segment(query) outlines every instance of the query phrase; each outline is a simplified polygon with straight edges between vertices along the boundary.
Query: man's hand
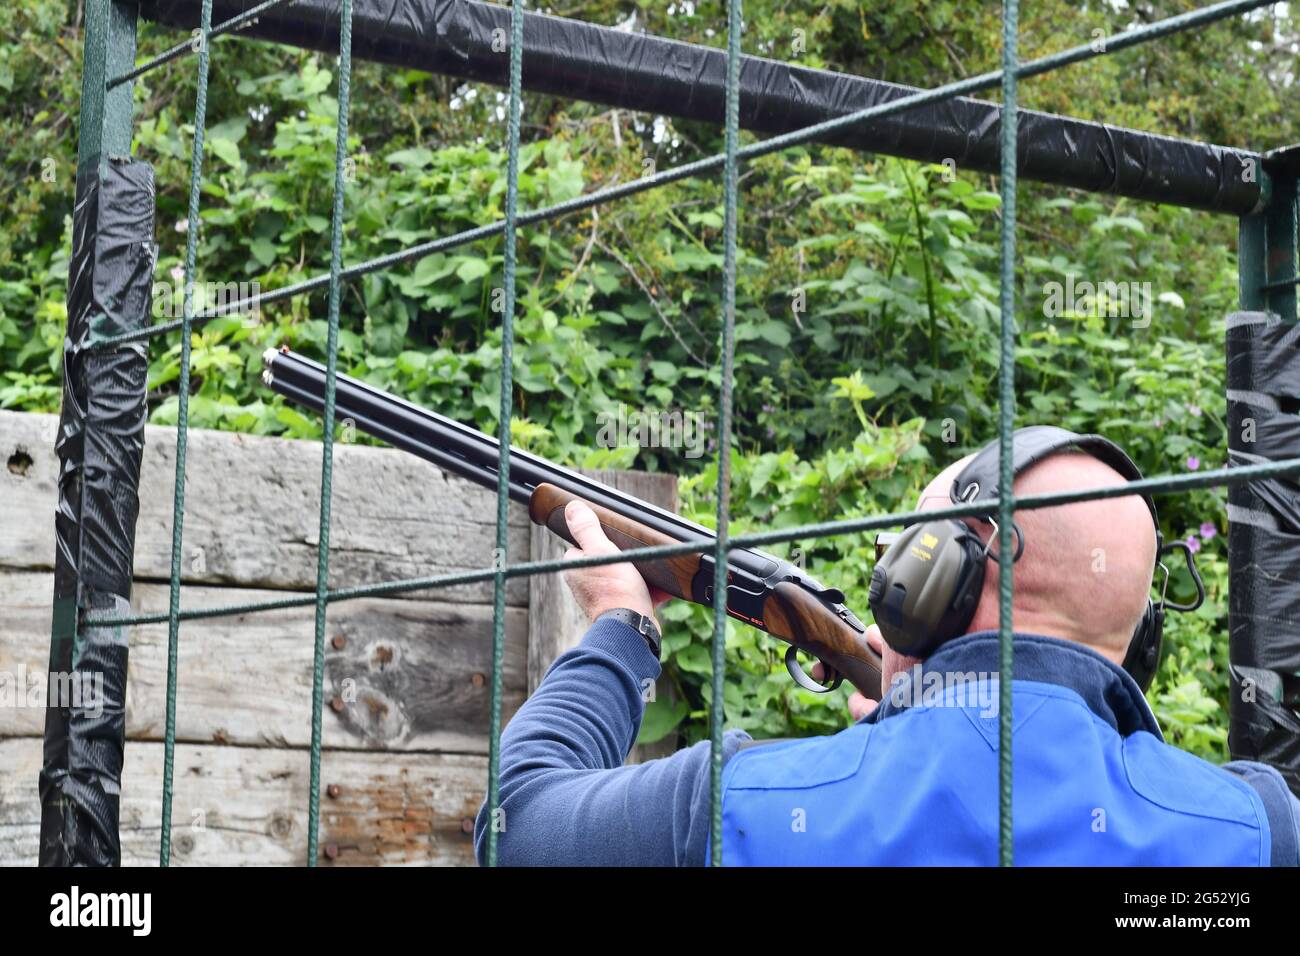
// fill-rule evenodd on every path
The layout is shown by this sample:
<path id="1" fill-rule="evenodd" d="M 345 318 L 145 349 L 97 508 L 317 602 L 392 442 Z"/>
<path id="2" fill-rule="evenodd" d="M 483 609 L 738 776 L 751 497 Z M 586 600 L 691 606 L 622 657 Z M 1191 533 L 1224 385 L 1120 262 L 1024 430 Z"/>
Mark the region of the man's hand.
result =
<path id="1" fill-rule="evenodd" d="M 851 715 L 855 721 L 860 720 L 871 713 L 878 707 L 880 702 L 869 698 L 856 690 L 849 696 L 848 707 Z M 867 629 L 865 635 L 867 642 L 877 654 L 882 654 L 883 642 L 882 634 L 876 625 L 872 624 Z M 821 681 L 825 680 L 825 669 L 821 661 L 816 661 L 810 670 L 811 676 L 816 680 Z"/>
<path id="2" fill-rule="evenodd" d="M 672 596 L 657 588 L 650 588 L 632 563 L 620 563 L 565 571 L 565 580 L 590 622 L 606 611 L 619 608 L 628 608 L 652 619 L 659 626 L 654 609 Z M 568 550 L 565 555 L 566 560 L 618 553 L 618 549 L 605 535 L 593 510 L 581 501 L 573 500 L 565 507 L 565 519 L 577 546 Z"/>

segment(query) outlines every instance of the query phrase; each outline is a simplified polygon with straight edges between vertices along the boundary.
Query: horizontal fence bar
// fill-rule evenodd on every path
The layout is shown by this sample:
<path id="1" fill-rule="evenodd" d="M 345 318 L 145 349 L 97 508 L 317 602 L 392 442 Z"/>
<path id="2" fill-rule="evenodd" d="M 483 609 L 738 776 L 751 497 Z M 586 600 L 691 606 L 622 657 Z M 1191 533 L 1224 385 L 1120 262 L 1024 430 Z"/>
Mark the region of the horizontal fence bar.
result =
<path id="1" fill-rule="evenodd" d="M 199 54 L 200 50 L 195 45 L 196 38 L 182 42 L 149 60 L 134 67 L 131 71 L 113 78 L 107 82 L 107 89 L 111 90 L 118 86 L 136 79 L 164 65 L 186 56 Z M 215 26 L 206 34 L 210 40 L 237 30 L 254 20 L 261 14 L 297 2 L 297 0 L 264 0 L 266 1 Z"/>
<path id="2" fill-rule="evenodd" d="M 1233 485 L 1259 479 L 1300 476 L 1300 457 L 1276 462 L 1143 479 L 1118 485 L 1013 498 L 1015 510 L 1032 510 L 1091 500 L 1101 500 L 1139 494 L 1167 494 L 1209 487 Z M 885 529 L 945 518 L 982 517 L 995 514 L 1000 506 L 996 498 L 923 511 L 913 511 L 819 523 L 772 531 L 738 534 L 729 538 L 730 547 L 741 548 Z M 571 559 L 556 559 L 508 565 L 502 571 L 509 578 L 634 561 L 646 561 L 709 551 L 716 546 L 711 540 L 633 549 L 614 554 Z M 328 591 L 325 599 L 331 602 L 406 593 L 492 580 L 502 569 L 489 568 L 423 578 L 401 579 Z M 179 611 L 181 620 L 205 619 L 315 605 L 315 594 L 298 597 Z M 91 627 L 147 625 L 168 622 L 167 614 L 89 618 L 83 624 Z"/>
<path id="3" fill-rule="evenodd" d="M 1031 110 L 1018 110 L 1020 176 L 1058 186 L 1233 214 L 1246 213 L 1258 205 L 1266 178 L 1240 176 L 1243 166 L 1258 163 L 1258 153 Z M 530 11 L 525 12 L 524 88 L 528 91 L 625 110 L 720 125 L 725 115 L 726 54 L 716 47 Z M 499 41 L 509 24 L 506 5 L 465 0 L 357 0 L 356 55 L 390 66 L 433 72 L 465 81 L 507 85 L 507 67 Z M 917 92 L 915 87 L 748 54 L 741 59 L 739 126 L 760 136 L 776 135 Z M 840 131 L 820 140 L 831 145 L 926 162 L 954 161 L 960 169 L 993 174 L 1000 172 L 1000 103 L 965 97 L 950 103 Z M 301 0 L 297 7 L 264 17 L 248 36 L 328 53 L 337 45 L 333 21 L 339 0 Z M 193 0 L 142 0 L 141 16 L 181 28 L 193 26 Z M 252 0 L 217 0 L 223 15 Z M 1107 45 L 1113 38 L 1097 35 L 1093 43 Z"/>
<path id="4" fill-rule="evenodd" d="M 895 115 L 920 106 L 937 103 L 959 95 L 990 90 L 999 86 L 1003 73 L 997 70 L 917 93 L 742 147 L 737 152 L 737 160 L 743 162 L 802 144 L 865 121 Z M 1016 75 L 1033 76 L 1267 5 L 1272 0 L 1230 0 L 1110 37 L 1101 52 L 1089 44 L 1023 63 Z M 726 155 L 722 153 L 536 210 L 518 213 L 517 224 L 523 226 L 546 221 L 688 178 L 714 172 L 723 167 Z M 342 270 L 341 277 L 347 281 L 471 242 L 493 237 L 504 230 L 505 220 L 500 220 L 359 263 Z M 195 326 L 225 315 L 256 311 L 269 304 L 329 287 L 330 275 L 326 273 L 301 282 L 223 305 L 194 317 Z M 180 329 L 181 321 L 171 321 L 135 331 L 102 338 L 91 347 L 98 349 L 166 334 Z"/>

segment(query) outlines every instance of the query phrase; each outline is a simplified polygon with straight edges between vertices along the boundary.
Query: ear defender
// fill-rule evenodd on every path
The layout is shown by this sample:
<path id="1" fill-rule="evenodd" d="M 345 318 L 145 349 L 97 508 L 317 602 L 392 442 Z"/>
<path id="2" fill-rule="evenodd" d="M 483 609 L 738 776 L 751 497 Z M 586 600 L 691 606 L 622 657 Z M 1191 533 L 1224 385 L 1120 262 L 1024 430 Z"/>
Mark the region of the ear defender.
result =
<path id="1" fill-rule="evenodd" d="M 1122 665 L 1123 669 L 1129 673 L 1145 694 L 1153 680 L 1161 658 L 1164 611 L 1163 603 L 1159 604 L 1149 598 L 1143 615 L 1135 631 Z"/>
<path id="2" fill-rule="evenodd" d="M 983 584 L 987 554 L 985 545 L 971 528 L 961 521 L 950 519 L 914 525 L 903 532 L 872 570 L 868 602 L 885 641 L 900 654 L 922 658 L 949 639 L 963 634 L 973 616 Z"/>
<path id="3" fill-rule="evenodd" d="M 1159 601 L 1149 598 L 1146 609 L 1135 631 L 1122 666 L 1134 679 L 1144 693 L 1149 689 L 1161 660 L 1163 637 L 1163 626 L 1167 608 L 1183 612 L 1194 611 L 1203 604 L 1206 594 L 1203 581 L 1195 564 L 1193 551 L 1186 541 L 1164 542 L 1162 534 L 1157 530 L 1157 570 L 1165 571 Z M 1169 570 L 1162 560 L 1164 555 L 1182 550 L 1187 568 L 1197 592 L 1196 599 L 1188 604 L 1179 604 L 1168 600 L 1166 595 L 1169 579 Z"/>

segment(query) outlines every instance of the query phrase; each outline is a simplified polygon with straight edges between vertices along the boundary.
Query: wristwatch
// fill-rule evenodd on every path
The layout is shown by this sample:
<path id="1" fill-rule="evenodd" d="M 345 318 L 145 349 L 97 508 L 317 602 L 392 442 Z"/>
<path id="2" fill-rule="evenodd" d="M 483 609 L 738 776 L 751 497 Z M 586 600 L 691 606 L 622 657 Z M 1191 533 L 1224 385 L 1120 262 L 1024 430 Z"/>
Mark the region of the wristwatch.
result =
<path id="1" fill-rule="evenodd" d="M 660 657 L 661 643 L 661 636 L 657 627 L 652 619 L 635 611 L 625 608 L 618 608 L 606 611 L 599 615 L 595 621 L 609 619 L 616 620 L 628 625 L 639 632 L 658 661 Z"/>

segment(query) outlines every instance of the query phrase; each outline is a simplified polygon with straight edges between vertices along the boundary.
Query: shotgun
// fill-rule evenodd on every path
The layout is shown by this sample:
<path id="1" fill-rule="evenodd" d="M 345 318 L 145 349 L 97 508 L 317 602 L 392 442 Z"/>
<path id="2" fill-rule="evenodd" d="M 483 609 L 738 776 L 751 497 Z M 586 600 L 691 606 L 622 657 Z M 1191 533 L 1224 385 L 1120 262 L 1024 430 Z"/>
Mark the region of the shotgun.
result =
<path id="1" fill-rule="evenodd" d="M 880 699 L 880 658 L 867 643 L 864 625 L 845 605 L 843 592 L 824 586 L 796 565 L 756 549 L 736 548 L 728 553 L 726 613 L 790 643 L 784 660 L 792 679 L 813 692 L 830 692 L 846 678 L 869 698 Z M 513 446 L 509 451 L 509 498 L 527 506 L 531 520 L 575 545 L 564 517 L 565 505 L 576 497 L 586 502 L 596 514 L 606 535 L 621 550 L 688 542 L 715 542 L 714 531 Z M 487 488 L 496 489 L 499 443 L 476 429 L 393 396 L 340 373 L 336 377 L 336 420 L 349 419 L 365 433 Z M 713 607 L 714 553 L 706 551 L 633 564 L 648 583 L 686 601 Z M 326 388 L 326 367 L 285 348 L 267 350 L 263 356 L 265 385 L 292 402 L 319 412 L 323 410 Z M 818 657 L 826 670 L 826 686 L 813 680 L 797 661 L 797 649 Z"/>

